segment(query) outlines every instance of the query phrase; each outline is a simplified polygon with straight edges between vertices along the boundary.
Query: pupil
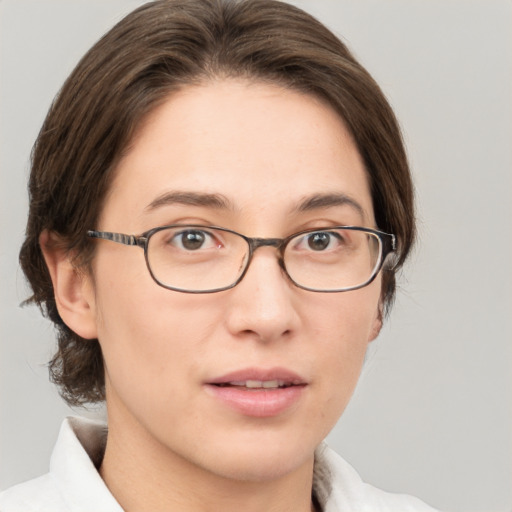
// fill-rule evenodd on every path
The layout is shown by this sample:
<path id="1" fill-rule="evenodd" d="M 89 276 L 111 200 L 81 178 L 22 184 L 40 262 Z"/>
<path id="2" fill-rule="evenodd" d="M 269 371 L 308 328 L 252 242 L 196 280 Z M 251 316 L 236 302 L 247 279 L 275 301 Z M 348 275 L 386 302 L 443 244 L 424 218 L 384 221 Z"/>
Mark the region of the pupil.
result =
<path id="1" fill-rule="evenodd" d="M 326 233 L 316 233 L 308 237 L 308 244 L 311 249 L 318 251 L 325 249 L 329 244 L 330 239 L 330 235 Z"/>
<path id="2" fill-rule="evenodd" d="M 205 235 L 200 232 L 187 232 L 182 235 L 183 236 L 182 241 L 183 245 L 186 249 L 193 250 L 200 248 L 203 244 L 205 239 Z"/>

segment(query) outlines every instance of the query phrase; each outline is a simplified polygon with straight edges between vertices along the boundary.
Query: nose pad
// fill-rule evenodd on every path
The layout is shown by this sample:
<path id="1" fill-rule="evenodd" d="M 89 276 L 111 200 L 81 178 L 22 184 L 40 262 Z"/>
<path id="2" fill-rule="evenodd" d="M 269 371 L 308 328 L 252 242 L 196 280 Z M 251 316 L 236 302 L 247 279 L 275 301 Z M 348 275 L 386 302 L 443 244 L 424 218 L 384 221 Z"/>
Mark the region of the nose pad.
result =
<path id="1" fill-rule="evenodd" d="M 278 238 L 252 238 L 250 241 L 251 248 L 250 253 L 246 258 L 244 258 L 239 268 L 246 267 L 246 269 L 242 276 L 245 276 L 252 264 L 255 254 L 259 253 L 264 248 L 268 248 L 266 253 L 270 254 L 273 253 L 275 258 L 276 259 L 283 276 L 292 284 L 292 281 L 288 274 L 288 273 L 284 264 L 284 256 L 282 246 L 283 240 Z M 246 262 L 249 257 L 250 261 Z M 273 249 L 272 252 L 268 249 Z"/>
<path id="2" fill-rule="evenodd" d="M 262 278 L 262 282 L 272 284 L 272 279 L 277 285 L 281 280 L 285 288 L 289 288 L 293 284 L 287 273 L 282 256 L 275 246 L 267 244 L 257 248 L 258 250 L 254 252 L 248 266 L 242 281 L 249 279 L 251 274 L 256 274 L 257 277 Z"/>
<path id="3" fill-rule="evenodd" d="M 271 247 L 266 248 L 262 247 L 254 253 L 249 266 L 241 282 L 230 291 L 232 300 L 227 315 L 227 325 L 230 332 L 237 336 L 254 336 L 261 340 L 268 341 L 274 340 L 289 334 L 295 330 L 298 320 L 298 315 L 296 309 L 293 285 L 286 274 L 275 248 Z"/>

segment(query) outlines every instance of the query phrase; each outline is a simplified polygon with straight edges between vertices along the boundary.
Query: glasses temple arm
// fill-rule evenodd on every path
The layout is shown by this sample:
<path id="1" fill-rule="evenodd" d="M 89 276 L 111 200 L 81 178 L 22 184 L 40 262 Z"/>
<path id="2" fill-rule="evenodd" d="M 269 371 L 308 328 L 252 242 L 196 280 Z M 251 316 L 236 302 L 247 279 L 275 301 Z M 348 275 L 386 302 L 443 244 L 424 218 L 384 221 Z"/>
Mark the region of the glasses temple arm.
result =
<path id="1" fill-rule="evenodd" d="M 86 232 L 88 237 L 109 240 L 118 243 L 132 246 L 143 245 L 145 238 L 141 237 L 137 237 L 133 235 L 128 235 L 120 233 L 107 232 L 90 230 Z"/>

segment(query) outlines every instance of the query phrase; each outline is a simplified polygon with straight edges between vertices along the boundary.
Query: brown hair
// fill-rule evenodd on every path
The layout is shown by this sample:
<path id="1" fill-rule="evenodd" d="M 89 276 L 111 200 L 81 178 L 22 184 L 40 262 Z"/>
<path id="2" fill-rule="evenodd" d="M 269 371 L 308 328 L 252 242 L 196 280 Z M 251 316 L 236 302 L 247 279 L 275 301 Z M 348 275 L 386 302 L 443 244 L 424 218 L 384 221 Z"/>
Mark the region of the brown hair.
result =
<path id="1" fill-rule="evenodd" d="M 105 35 L 82 59 L 65 83 L 50 109 L 33 149 L 30 182 L 30 209 L 25 240 L 20 253 L 21 264 L 34 292 L 29 301 L 37 303 L 58 329 L 58 351 L 50 363 L 51 379 L 59 385 L 64 399 L 73 406 L 104 400 L 104 369 L 99 341 L 82 339 L 64 324 L 57 310 L 51 279 L 39 245 L 39 237 L 43 230 L 54 232 L 76 258 L 78 266 L 87 263 L 92 255 L 92 246 L 85 232 L 94 228 L 117 163 L 144 117 L 176 90 L 188 84 L 199 84 L 218 77 L 232 77 L 266 81 L 317 96 L 327 101 L 344 119 L 364 160 L 368 173 L 377 225 L 384 231 L 395 234 L 398 242 L 398 256 L 394 266 L 383 269 L 382 303 L 388 310 L 395 292 L 395 274 L 404 262 L 414 239 L 413 189 L 400 131 L 394 115 L 379 87 L 367 72 L 354 58 L 343 43 L 319 22 L 296 7 L 273 0 L 160 0 L 145 4 L 127 16 Z"/>

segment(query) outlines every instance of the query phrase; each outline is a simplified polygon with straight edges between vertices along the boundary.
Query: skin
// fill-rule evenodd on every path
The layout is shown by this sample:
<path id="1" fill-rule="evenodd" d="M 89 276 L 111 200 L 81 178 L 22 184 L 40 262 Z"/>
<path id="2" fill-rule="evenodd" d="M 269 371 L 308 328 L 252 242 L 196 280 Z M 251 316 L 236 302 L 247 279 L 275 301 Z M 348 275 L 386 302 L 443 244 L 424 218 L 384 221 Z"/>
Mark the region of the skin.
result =
<path id="1" fill-rule="evenodd" d="M 75 271 L 65 254 L 49 247 L 50 233 L 43 233 L 41 241 L 54 284 L 59 311 L 66 324 L 85 338 L 99 338 L 105 360 L 109 433 L 101 475 L 125 511 L 178 509 L 184 511 L 310 511 L 314 450 L 333 427 L 350 399 L 359 376 L 367 346 L 380 331 L 380 277 L 363 289 L 342 293 L 315 293 L 296 288 L 279 269 L 274 247 L 259 248 L 243 281 L 233 289 L 213 294 L 193 295 L 166 290 L 155 283 L 149 275 L 141 249 L 98 240 L 91 276 Z M 223 80 L 186 88 L 174 94 L 147 118 L 118 167 L 96 229 L 136 234 L 157 226 L 180 222 L 223 226 L 253 237 L 284 237 L 303 229 L 341 224 L 376 227 L 366 173 L 360 156 L 342 120 L 330 107 L 313 97 L 267 84 Z M 268 418 L 248 417 L 225 406 L 205 390 L 204 382 L 248 366 L 260 368 L 283 367 L 298 373 L 307 383 L 297 403 L 281 414 Z M 164 194 L 177 191 L 221 194 L 230 204 L 230 208 L 174 203 L 148 207 Z M 313 194 L 343 193 L 361 206 L 361 212 L 349 204 L 322 206 L 298 212 L 298 205 Z"/>

